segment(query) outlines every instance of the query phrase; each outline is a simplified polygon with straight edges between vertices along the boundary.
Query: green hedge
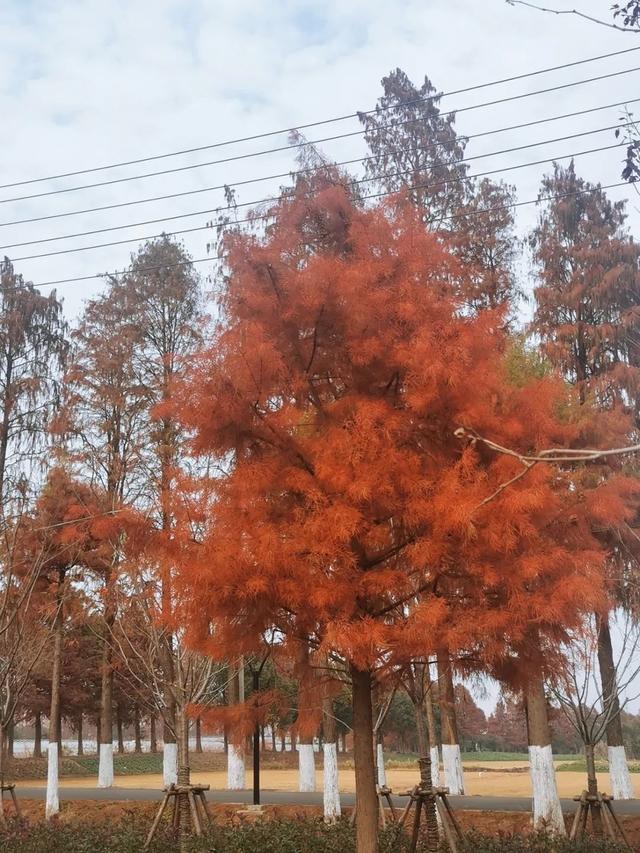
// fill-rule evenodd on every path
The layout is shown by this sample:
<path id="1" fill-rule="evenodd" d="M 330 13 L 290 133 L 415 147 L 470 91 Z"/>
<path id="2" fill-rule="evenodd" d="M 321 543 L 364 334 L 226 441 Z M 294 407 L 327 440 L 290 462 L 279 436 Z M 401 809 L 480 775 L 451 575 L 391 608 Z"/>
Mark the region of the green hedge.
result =
<path id="1" fill-rule="evenodd" d="M 193 853 L 355 853 L 355 831 L 345 819 L 334 826 L 325 826 L 322 820 L 267 820 L 236 827 L 216 827 L 204 839 L 193 839 L 189 849 Z M 50 823 L 29 824 L 15 821 L 0 829 L 0 850 L 4 853 L 140 853 L 149 824 L 136 818 L 113 825 L 69 825 Z M 460 847 L 460 853 L 622 853 L 622 847 L 589 839 L 577 844 L 541 833 L 532 835 L 504 835 L 493 837 L 470 833 Z M 407 849 L 405 836 L 397 838 L 394 827 L 389 827 L 383 834 L 381 850 L 390 853 L 402 853 Z M 176 839 L 166 832 L 152 847 L 153 853 L 176 853 Z"/>

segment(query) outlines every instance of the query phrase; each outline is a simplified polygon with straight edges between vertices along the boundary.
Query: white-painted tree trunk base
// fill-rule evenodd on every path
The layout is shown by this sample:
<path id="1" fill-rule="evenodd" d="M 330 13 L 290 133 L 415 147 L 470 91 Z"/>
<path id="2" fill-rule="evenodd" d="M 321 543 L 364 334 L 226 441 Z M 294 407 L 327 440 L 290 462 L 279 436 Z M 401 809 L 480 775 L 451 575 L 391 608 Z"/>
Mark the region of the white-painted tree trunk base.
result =
<path id="1" fill-rule="evenodd" d="M 100 743 L 99 748 L 98 788 L 109 788 L 113 786 L 114 782 L 113 747 L 113 743 Z"/>
<path id="2" fill-rule="evenodd" d="M 440 760 L 438 746 L 434 746 L 430 748 L 432 782 L 434 787 L 439 787 L 440 783 Z"/>
<path id="3" fill-rule="evenodd" d="M 46 801 L 45 810 L 46 818 L 49 818 L 59 813 L 60 809 L 59 804 L 59 779 L 58 756 L 58 742 L 53 742 L 48 744 L 47 786 L 46 791 Z"/>
<path id="4" fill-rule="evenodd" d="M 464 795 L 464 781 L 460 748 L 458 744 L 442 744 L 442 751 L 445 787 L 448 787 L 450 795 Z"/>
<path id="5" fill-rule="evenodd" d="M 378 743 L 377 746 L 376 757 L 378 785 L 381 787 L 385 787 L 387 783 L 384 759 L 384 749 L 382 743 Z"/>
<path id="6" fill-rule="evenodd" d="M 326 822 L 334 822 L 341 816 L 341 809 L 339 792 L 337 748 L 335 743 L 323 743 L 324 762 L 323 777 L 323 798 L 324 818 Z"/>
<path id="7" fill-rule="evenodd" d="M 302 743 L 298 745 L 299 763 L 299 792 L 315 792 L 316 788 L 315 783 L 315 761 L 313 744 Z"/>
<path id="8" fill-rule="evenodd" d="M 166 787 L 172 784 L 177 784 L 178 756 L 178 752 L 177 743 L 169 742 L 163 744 L 163 783 Z"/>
<path id="9" fill-rule="evenodd" d="M 533 823 L 535 829 L 544 829 L 565 835 L 566 831 L 557 786 L 551 745 L 541 746 L 529 746 L 530 771 L 533 795 Z"/>
<path id="10" fill-rule="evenodd" d="M 227 764 L 227 790 L 244 790 L 246 786 L 245 779 L 245 766 L 244 753 L 241 747 L 230 743 L 228 747 Z"/>
<path id="11" fill-rule="evenodd" d="M 625 746 L 608 746 L 609 775 L 611 786 L 611 793 L 616 800 L 621 799 L 633 799 L 635 795 L 626 757 Z"/>

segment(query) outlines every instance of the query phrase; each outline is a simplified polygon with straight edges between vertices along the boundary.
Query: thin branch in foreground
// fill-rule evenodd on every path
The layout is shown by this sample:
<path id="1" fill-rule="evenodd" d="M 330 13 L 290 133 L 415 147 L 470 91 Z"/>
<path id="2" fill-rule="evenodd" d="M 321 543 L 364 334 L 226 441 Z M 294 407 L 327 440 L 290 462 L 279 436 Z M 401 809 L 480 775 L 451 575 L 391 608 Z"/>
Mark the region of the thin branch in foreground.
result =
<path id="1" fill-rule="evenodd" d="M 467 439 L 473 443 L 480 442 L 496 452 L 509 456 L 518 460 L 524 465 L 528 463 L 549 462 L 562 463 L 595 461 L 606 458 L 640 452 L 640 444 L 608 449 L 602 449 L 588 448 L 584 449 L 550 448 L 541 451 L 537 454 L 524 454 L 503 446 L 464 427 L 458 427 L 453 434 L 460 439 Z"/>

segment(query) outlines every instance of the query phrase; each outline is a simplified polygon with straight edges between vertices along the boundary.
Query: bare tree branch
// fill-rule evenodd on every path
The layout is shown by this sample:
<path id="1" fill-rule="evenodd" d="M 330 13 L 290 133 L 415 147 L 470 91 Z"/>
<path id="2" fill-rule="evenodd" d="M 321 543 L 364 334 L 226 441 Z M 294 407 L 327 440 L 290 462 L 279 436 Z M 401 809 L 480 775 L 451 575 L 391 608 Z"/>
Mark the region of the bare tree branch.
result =
<path id="1" fill-rule="evenodd" d="M 587 14 L 576 9 L 564 9 L 564 10 L 545 7 L 525 0 L 506 0 L 507 4 L 513 6 L 521 6 L 558 16 L 571 15 L 602 26 L 622 32 L 638 33 L 638 29 L 633 27 L 621 26 L 613 22 L 606 21 Z"/>

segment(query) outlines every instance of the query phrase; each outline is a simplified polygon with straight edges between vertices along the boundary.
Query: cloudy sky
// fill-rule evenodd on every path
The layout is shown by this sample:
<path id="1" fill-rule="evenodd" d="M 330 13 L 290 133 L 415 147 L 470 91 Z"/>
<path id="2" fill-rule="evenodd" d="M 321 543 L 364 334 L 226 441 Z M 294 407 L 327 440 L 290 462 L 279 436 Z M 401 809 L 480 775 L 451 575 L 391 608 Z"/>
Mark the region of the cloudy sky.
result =
<path id="1" fill-rule="evenodd" d="M 202 227 L 212 216 L 205 213 L 179 220 L 22 247 L 13 244 L 213 209 L 223 200 L 220 191 L 204 191 L 191 196 L 16 225 L 5 223 L 215 186 L 289 171 L 294 161 L 289 150 L 169 174 L 16 201 L 10 199 L 257 152 L 286 145 L 286 134 L 76 177 L 12 186 L 16 182 L 217 143 L 372 108 L 380 91 L 379 79 L 398 65 L 418 84 L 426 73 L 443 93 L 639 45 L 640 36 L 615 32 L 568 16 L 555 18 L 499 0 L 401 0 L 392 4 L 378 0 L 174 0 L 0 0 L 0 196 L 0 252 L 16 259 L 16 267 L 36 283 L 124 268 L 135 243 L 22 261 L 25 256 L 117 240 L 138 239 L 167 230 Z M 469 134 L 640 97 L 639 71 L 491 107 L 477 107 L 485 102 L 640 66 L 640 51 L 442 99 L 442 109 L 459 109 L 459 132 Z M 622 112 L 620 107 L 470 141 L 467 151 L 470 157 L 614 125 Z M 472 174 L 613 144 L 612 131 L 607 131 L 471 161 Z M 621 150 L 580 155 L 577 166 L 587 178 L 607 184 L 619 181 Z M 524 202 L 535 197 L 544 164 L 505 173 Z M 97 281 L 59 286 L 71 317 L 100 286 Z M 322 144 L 327 154 L 340 160 L 364 155 L 363 141 L 359 135 Z M 256 201 L 277 191 L 279 180 L 266 180 L 240 188 L 239 201 Z M 311 139 L 360 129 L 352 119 L 307 130 Z M 212 233 L 202 230 L 183 236 L 195 258 L 203 258 Z M 581 0 L 583 11 L 608 17 L 609 0 Z M 531 225 L 534 209 L 526 205 L 517 215 L 522 231 Z M 615 199 L 635 194 L 624 188 L 610 191 Z M 640 220 L 633 208 L 632 225 Z"/>

